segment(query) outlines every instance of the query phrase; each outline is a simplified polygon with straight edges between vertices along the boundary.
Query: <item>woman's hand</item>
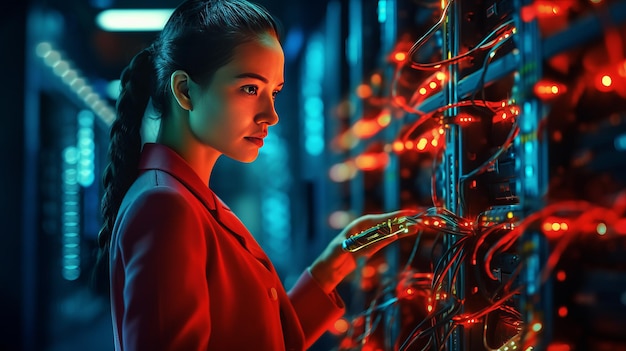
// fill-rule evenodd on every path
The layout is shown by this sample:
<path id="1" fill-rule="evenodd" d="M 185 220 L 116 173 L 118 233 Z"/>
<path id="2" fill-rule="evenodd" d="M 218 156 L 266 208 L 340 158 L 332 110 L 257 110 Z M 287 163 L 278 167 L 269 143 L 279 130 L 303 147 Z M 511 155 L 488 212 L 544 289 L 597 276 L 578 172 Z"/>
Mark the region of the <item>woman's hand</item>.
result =
<path id="1" fill-rule="evenodd" d="M 397 235 L 372 244 L 355 252 L 347 252 L 342 249 L 342 244 L 346 238 L 353 236 L 364 230 L 391 219 L 403 216 L 415 215 L 418 212 L 411 210 L 400 210 L 397 211 L 379 214 L 370 214 L 362 216 L 354 220 L 343 229 L 328 245 L 322 253 L 315 261 L 311 267 L 310 271 L 312 276 L 320 285 L 325 292 L 329 293 L 349 274 L 357 267 L 357 260 L 362 257 L 368 258 L 385 246 L 397 239 Z M 417 232 L 417 229 L 409 229 L 413 232 Z"/>

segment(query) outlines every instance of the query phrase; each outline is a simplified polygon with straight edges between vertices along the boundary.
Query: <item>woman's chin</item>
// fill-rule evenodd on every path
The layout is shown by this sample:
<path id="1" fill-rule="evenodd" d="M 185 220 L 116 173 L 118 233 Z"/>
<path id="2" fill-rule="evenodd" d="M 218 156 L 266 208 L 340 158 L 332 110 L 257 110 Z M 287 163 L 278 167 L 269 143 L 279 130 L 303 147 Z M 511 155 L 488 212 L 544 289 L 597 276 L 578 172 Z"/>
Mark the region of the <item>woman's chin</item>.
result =
<path id="1" fill-rule="evenodd" d="M 244 163 L 251 163 L 257 159 L 258 157 L 258 151 L 257 153 L 244 155 L 229 156 L 231 158 L 237 161 Z"/>

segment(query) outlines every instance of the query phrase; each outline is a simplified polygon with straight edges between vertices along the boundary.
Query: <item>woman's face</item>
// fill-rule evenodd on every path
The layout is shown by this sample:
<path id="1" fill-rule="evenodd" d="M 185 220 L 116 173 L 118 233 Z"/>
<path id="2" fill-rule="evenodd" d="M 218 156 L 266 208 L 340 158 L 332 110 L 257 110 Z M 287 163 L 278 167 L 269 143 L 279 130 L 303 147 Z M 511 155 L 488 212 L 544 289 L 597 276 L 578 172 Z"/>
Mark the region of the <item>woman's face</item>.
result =
<path id="1" fill-rule="evenodd" d="M 189 92 L 193 106 L 190 112 L 190 125 L 192 133 L 203 144 L 233 159 L 243 162 L 250 162 L 255 160 L 268 132 L 268 127 L 277 123 L 278 119 L 274 104 L 276 95 L 282 88 L 284 80 L 284 55 L 279 42 L 273 35 L 267 34 L 258 39 L 241 45 L 236 48 L 232 60 L 226 65 L 218 69 L 207 87 L 202 88 L 191 82 L 196 88 L 191 88 Z"/>

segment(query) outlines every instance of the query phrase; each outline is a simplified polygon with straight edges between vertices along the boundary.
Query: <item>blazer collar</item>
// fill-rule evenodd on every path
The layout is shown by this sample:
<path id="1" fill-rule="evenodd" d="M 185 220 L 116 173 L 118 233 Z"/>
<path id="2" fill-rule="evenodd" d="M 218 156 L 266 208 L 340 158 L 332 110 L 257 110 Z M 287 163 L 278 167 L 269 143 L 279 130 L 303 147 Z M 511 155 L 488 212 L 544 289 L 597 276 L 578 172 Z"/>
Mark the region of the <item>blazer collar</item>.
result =
<path id="1" fill-rule="evenodd" d="M 178 154 L 175 151 L 164 145 L 155 143 L 146 143 L 143 148 L 139 165 L 140 174 L 147 170 L 161 170 L 173 176 L 192 192 L 204 205 L 214 217 L 221 224 L 237 237 L 244 247 L 265 265 L 270 270 L 271 263 L 254 238 L 242 222 L 236 216 L 232 211 L 202 180 L 186 161 Z"/>
<path id="2" fill-rule="evenodd" d="M 218 206 L 215 195 L 185 160 L 176 152 L 163 144 L 151 143 L 146 143 L 143 148 L 139 165 L 139 169 L 140 173 L 146 170 L 156 169 L 161 170 L 173 176 L 188 188 L 197 197 L 198 197 L 209 210 L 216 210 Z"/>

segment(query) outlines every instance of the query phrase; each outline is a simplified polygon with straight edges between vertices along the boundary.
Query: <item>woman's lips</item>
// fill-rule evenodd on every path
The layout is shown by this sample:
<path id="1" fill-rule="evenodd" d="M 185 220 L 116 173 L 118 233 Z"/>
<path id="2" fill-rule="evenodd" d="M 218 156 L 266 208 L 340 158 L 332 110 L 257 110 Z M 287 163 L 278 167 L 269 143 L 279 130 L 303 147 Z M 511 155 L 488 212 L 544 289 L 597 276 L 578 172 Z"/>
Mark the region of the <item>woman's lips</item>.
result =
<path id="1" fill-rule="evenodd" d="M 264 143 L 263 139 L 258 137 L 245 137 L 246 140 L 258 146 L 258 147 L 262 147 Z"/>

